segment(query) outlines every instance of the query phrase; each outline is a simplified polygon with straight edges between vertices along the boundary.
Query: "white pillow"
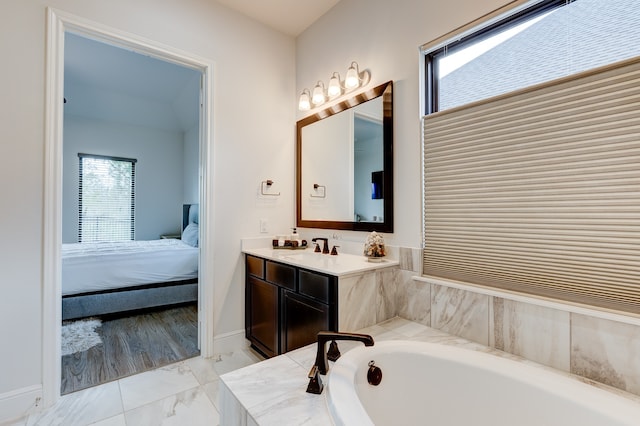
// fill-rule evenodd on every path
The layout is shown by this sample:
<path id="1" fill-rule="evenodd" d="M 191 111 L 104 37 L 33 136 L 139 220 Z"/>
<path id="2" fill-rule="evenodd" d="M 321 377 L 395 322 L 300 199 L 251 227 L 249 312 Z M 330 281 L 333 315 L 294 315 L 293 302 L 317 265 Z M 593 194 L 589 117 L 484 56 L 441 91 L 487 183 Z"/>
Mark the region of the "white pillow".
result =
<path id="1" fill-rule="evenodd" d="M 184 230 L 181 237 L 182 241 L 194 247 L 198 247 L 199 227 L 197 223 L 190 223 Z"/>

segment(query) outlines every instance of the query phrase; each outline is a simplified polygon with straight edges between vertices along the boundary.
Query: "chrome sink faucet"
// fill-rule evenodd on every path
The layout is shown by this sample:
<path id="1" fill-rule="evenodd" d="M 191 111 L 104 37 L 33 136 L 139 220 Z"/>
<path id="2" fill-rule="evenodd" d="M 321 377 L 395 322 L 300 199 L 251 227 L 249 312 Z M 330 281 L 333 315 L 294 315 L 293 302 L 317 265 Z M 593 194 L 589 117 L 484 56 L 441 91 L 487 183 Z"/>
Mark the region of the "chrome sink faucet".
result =
<path id="1" fill-rule="evenodd" d="M 329 253 L 328 238 L 313 238 L 312 241 L 314 243 L 319 240 L 322 241 L 324 241 L 322 252 L 323 254 L 327 254 Z M 319 252 L 319 245 L 316 245 L 316 252 Z"/>
<path id="2" fill-rule="evenodd" d="M 326 375 L 329 368 L 328 359 L 326 348 L 326 342 L 332 341 L 330 351 L 333 355 L 331 359 L 335 361 L 340 355 L 336 342 L 334 341 L 339 340 L 360 341 L 366 346 L 374 346 L 374 341 L 372 336 L 364 334 L 326 331 L 320 331 L 317 335 L 317 353 L 314 365 L 308 375 L 310 382 L 307 388 L 307 393 L 321 394 L 323 387 L 319 374 Z"/>

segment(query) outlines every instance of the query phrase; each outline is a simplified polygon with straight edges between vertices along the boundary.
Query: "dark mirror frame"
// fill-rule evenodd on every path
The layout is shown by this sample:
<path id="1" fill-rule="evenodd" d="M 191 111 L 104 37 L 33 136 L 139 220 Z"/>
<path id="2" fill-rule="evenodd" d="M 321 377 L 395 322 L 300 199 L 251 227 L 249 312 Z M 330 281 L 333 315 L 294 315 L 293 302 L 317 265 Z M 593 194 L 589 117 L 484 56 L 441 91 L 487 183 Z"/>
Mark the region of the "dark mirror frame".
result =
<path id="1" fill-rule="evenodd" d="M 304 118 L 297 122 L 296 165 L 296 227 L 363 231 L 374 231 L 392 233 L 394 224 L 393 203 L 393 112 L 392 80 L 368 90 L 310 116 Z M 306 126 L 381 96 L 383 100 L 383 161 L 384 169 L 383 186 L 384 190 L 383 207 L 384 222 L 325 221 L 319 220 L 303 220 L 302 215 L 302 129 Z"/>

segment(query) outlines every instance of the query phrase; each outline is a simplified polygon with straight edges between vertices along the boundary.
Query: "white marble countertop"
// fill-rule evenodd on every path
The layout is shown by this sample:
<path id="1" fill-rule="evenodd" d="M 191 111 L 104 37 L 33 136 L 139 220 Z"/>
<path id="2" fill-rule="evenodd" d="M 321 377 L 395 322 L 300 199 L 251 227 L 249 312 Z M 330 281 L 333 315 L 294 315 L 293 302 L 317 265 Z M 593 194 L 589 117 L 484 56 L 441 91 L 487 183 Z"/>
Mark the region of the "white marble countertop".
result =
<path id="1" fill-rule="evenodd" d="M 386 258 L 382 258 L 379 263 L 369 262 L 367 257 L 354 255 L 346 253 L 340 253 L 337 255 L 315 253 L 311 247 L 306 249 L 298 249 L 294 250 L 265 248 L 248 248 L 242 249 L 243 253 L 252 255 L 275 261 L 300 267 L 311 270 L 336 276 L 344 276 L 382 268 L 398 266 L 400 261 Z"/>
<path id="2" fill-rule="evenodd" d="M 330 380 L 331 367 L 328 376 L 321 376 L 325 387 L 322 395 L 316 395 L 305 392 L 308 382 L 307 374 L 315 362 L 316 346 L 312 344 L 304 347 L 221 376 L 220 385 L 221 408 L 223 425 L 320 425 L 324 426 L 333 424 L 326 399 L 326 386 Z M 506 353 L 399 317 L 396 317 L 357 332 L 372 335 L 376 341 L 395 340 L 410 340 L 431 342 L 457 346 L 484 352 L 518 361 L 593 385 L 640 403 L 640 397 L 605 385 L 529 361 L 517 356 Z M 359 345 L 358 342 L 339 341 L 339 347 L 343 354 Z"/>

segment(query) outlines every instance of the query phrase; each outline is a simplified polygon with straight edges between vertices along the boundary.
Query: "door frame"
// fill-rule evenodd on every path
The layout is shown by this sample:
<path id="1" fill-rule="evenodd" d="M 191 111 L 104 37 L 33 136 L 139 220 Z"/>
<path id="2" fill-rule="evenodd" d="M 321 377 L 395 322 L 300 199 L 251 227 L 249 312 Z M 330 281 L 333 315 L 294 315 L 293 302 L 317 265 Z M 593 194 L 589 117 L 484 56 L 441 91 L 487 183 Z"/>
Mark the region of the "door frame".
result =
<path id="1" fill-rule="evenodd" d="M 65 32 L 69 32 L 199 71 L 201 75 L 199 149 L 200 216 L 204 219 L 200 221 L 198 308 L 198 326 L 201 357 L 213 357 L 213 320 L 214 292 L 211 272 L 213 268 L 213 240 L 212 236 L 214 215 L 210 206 L 214 206 L 213 187 L 213 138 L 212 127 L 214 62 L 160 43 L 52 8 L 47 8 L 45 123 L 43 221 L 43 233 L 42 362 L 42 402 L 44 407 L 54 405 L 60 396 L 61 372 L 61 296 L 62 194 L 63 151 L 64 47 Z"/>

